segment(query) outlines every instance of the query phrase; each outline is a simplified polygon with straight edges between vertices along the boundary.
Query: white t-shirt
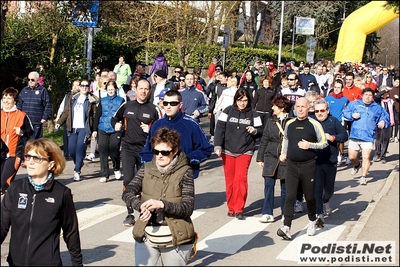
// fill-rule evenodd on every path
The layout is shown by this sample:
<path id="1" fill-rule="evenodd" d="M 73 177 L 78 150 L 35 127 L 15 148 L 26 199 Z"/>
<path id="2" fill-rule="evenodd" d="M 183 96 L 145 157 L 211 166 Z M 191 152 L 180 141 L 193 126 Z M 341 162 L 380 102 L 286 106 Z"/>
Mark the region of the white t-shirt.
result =
<path id="1" fill-rule="evenodd" d="M 74 107 L 73 114 L 73 119 L 72 128 L 85 128 L 84 123 L 84 102 L 86 98 L 86 96 L 84 96 L 80 95 L 78 98 L 76 103 Z"/>

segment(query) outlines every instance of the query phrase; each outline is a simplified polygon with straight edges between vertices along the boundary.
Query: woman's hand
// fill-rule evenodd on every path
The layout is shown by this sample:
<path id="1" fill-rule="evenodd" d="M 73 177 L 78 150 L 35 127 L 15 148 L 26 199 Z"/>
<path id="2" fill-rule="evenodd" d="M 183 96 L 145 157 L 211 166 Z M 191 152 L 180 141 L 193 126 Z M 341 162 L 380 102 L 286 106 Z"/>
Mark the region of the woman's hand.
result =
<path id="1" fill-rule="evenodd" d="M 215 153 L 219 158 L 221 155 L 221 150 L 216 150 Z"/>

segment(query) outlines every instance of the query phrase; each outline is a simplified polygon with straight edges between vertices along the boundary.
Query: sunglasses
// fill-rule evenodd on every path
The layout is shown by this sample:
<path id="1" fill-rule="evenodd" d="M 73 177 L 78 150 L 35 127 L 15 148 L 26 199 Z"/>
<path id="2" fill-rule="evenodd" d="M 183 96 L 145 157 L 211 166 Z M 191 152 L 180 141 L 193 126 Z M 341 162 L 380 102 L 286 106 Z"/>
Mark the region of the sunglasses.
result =
<path id="1" fill-rule="evenodd" d="M 32 81 L 33 82 L 37 80 L 33 79 L 29 79 L 28 77 L 28 81 Z"/>
<path id="2" fill-rule="evenodd" d="M 318 113 L 321 112 L 322 113 L 326 111 L 326 109 L 323 109 L 319 110 L 314 110 L 314 113 Z"/>
<path id="3" fill-rule="evenodd" d="M 171 106 L 176 106 L 181 102 L 175 101 L 170 101 L 172 102 L 164 101 L 163 102 L 163 106 L 168 106 L 169 103 Z"/>
<path id="4" fill-rule="evenodd" d="M 288 78 L 289 81 L 294 81 L 296 79 L 292 78 Z"/>
<path id="5" fill-rule="evenodd" d="M 278 66 L 281 68 L 286 67 L 284 66 Z"/>
<path id="6" fill-rule="evenodd" d="M 175 71 L 175 73 L 181 73 L 181 71 Z"/>
<path id="7" fill-rule="evenodd" d="M 37 156 L 26 154 L 24 156 L 25 161 L 30 161 L 32 158 L 34 162 L 37 163 L 42 163 L 43 160 L 50 161 L 50 159 L 49 158 L 45 158 L 43 157 Z"/>
<path id="8" fill-rule="evenodd" d="M 220 68 L 216 68 L 216 71 L 221 71 L 221 69 Z"/>
<path id="9" fill-rule="evenodd" d="M 87 87 L 88 89 L 89 85 L 87 84 L 80 84 L 81 87 Z"/>
<path id="10" fill-rule="evenodd" d="M 184 79 L 180 79 L 180 82 L 184 82 L 186 80 Z"/>
<path id="11" fill-rule="evenodd" d="M 168 150 L 158 150 L 153 148 L 152 151 L 153 154 L 155 155 L 159 155 L 161 153 L 162 156 L 167 156 L 171 154 L 172 150 L 166 151 Z"/>

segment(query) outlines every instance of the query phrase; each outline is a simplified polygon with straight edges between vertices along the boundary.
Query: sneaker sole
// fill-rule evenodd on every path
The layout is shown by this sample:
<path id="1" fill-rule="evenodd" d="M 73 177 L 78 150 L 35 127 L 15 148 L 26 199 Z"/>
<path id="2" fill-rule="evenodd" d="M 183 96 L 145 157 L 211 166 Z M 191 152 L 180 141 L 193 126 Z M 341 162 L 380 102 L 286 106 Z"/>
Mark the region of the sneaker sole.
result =
<path id="1" fill-rule="evenodd" d="M 280 229 L 278 229 L 277 234 L 277 235 L 281 237 L 285 240 L 291 240 L 291 237 L 289 237 Z"/>

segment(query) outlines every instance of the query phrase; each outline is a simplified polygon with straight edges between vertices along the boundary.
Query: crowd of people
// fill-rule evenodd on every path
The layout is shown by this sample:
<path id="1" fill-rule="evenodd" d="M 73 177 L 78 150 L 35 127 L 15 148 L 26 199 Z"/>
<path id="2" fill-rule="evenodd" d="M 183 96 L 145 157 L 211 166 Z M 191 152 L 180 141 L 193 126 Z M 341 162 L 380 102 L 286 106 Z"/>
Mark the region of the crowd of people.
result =
<path id="1" fill-rule="evenodd" d="M 274 222 L 274 189 L 277 178 L 281 186 L 280 206 L 282 225 L 276 233 L 285 240 L 292 240 L 290 230 L 294 213 L 303 211 L 302 202 L 306 202 L 309 221 L 307 235 L 314 235 L 317 227 L 324 227 L 325 218 L 333 211 L 328 201 L 333 197 L 337 167 L 345 161 L 353 166 L 351 174 L 356 175 L 361 168 L 360 185 L 367 185 L 371 154 L 375 147 L 373 161 L 385 164 L 389 142 L 398 142 L 399 108 L 399 69 L 380 65 L 336 62 L 322 60 L 314 64 L 301 62 L 298 67 L 292 62 L 250 62 L 240 77 L 236 69 L 227 70 L 214 58 L 207 70 L 206 82 L 199 67 L 190 72 L 185 72 L 183 67 L 177 65 L 171 78 L 165 56 L 160 52 L 148 74 L 143 64 L 137 64 L 133 72 L 122 54 L 112 71 L 105 68 L 95 73 L 93 80 L 74 80 L 60 105 L 54 121 L 56 131 L 63 125 L 63 152 L 55 148 L 53 142 L 43 137 L 43 124 L 52 118 L 50 98 L 46 88 L 38 83 L 41 75 L 34 71 L 28 74 L 28 85 L 20 91 L 11 87 L 2 92 L 1 138 L 8 151 L 1 163 L 1 193 L 6 195 L 2 202 L 2 223 L 1 242 L 5 238 L 14 216 L 11 196 L 21 187 L 29 189 L 23 205 L 32 205 L 26 201 L 38 192 L 45 197 L 49 190 L 62 190 L 69 209 L 60 213 L 70 218 L 58 218 L 59 223 L 51 227 L 71 233 L 71 238 L 67 240 L 73 261 L 77 266 L 82 263 L 76 220 L 70 191 L 60 186 L 53 178 L 65 168 L 65 159 L 74 161 L 74 182 L 82 181 L 81 171 L 85 160 L 95 161 L 98 154 L 100 162 L 100 182 L 106 184 L 114 173 L 114 179 L 123 180 L 123 198 L 128 212 L 122 224 L 134 227 L 136 265 L 155 265 L 158 258 L 162 257 L 164 264 L 185 265 L 195 252 L 196 233 L 190 218 L 194 208 L 194 180 L 200 175 L 201 163 L 209 159 L 213 152 L 221 158 L 225 178 L 227 215 L 244 221 L 248 186 L 248 172 L 253 154 L 261 169 L 260 175 L 264 180 L 264 198 L 260 223 Z M 13 181 L 22 161 L 28 168 L 28 177 L 22 181 Z M 19 252 L 13 241 L 8 259 L 11 264 L 23 265 L 15 255 Z M 210 121 L 209 139 L 199 123 L 206 118 Z M 30 263 L 39 263 L 43 260 L 35 255 Z M 12 236 L 23 235 L 12 226 Z M 140 216 L 136 222 L 134 210 L 139 211 Z M 109 158 L 112 163 L 113 174 L 109 166 Z M 25 224 L 15 221 L 22 229 Z M 60 259 L 55 255 L 54 264 Z M 86 155 L 88 145 L 90 153 Z"/>

